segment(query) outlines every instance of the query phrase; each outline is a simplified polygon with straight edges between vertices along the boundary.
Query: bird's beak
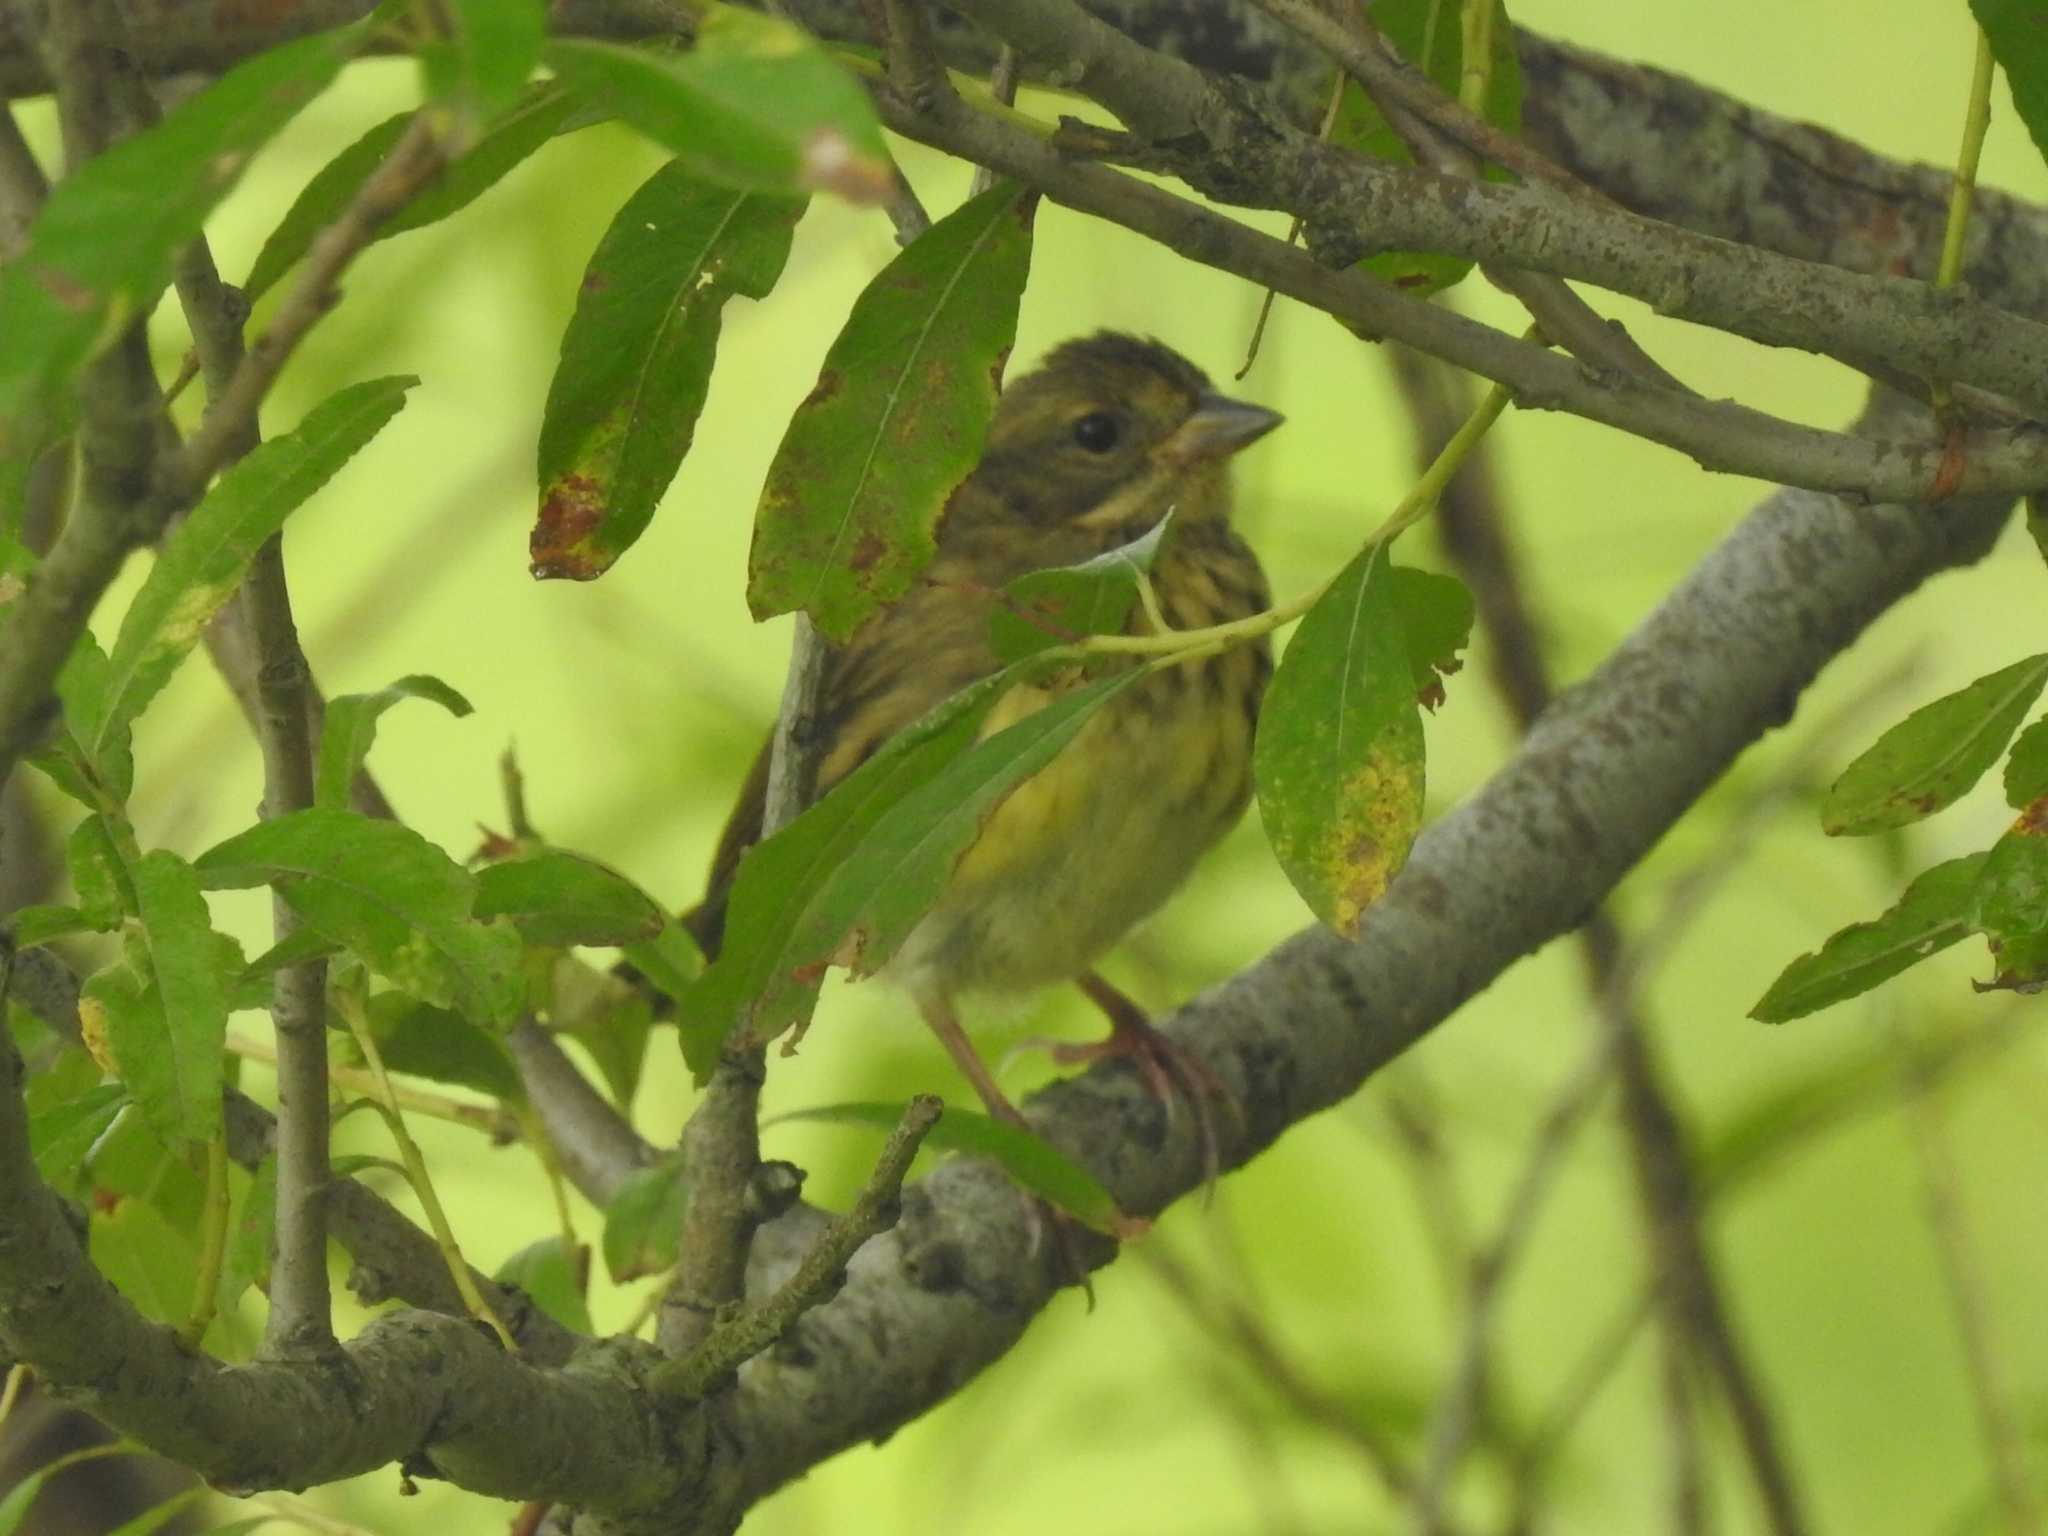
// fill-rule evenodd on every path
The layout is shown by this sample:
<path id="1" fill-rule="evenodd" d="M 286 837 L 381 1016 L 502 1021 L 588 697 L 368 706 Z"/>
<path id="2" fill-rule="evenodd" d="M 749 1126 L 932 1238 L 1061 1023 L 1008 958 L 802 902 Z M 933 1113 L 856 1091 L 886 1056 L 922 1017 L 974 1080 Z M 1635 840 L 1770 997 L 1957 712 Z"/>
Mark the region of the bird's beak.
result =
<path id="1" fill-rule="evenodd" d="M 1157 456 L 1169 462 L 1187 463 L 1228 457 L 1265 435 L 1285 419 L 1279 413 L 1254 404 L 1212 393 L 1201 396 L 1191 416 L 1160 445 Z"/>

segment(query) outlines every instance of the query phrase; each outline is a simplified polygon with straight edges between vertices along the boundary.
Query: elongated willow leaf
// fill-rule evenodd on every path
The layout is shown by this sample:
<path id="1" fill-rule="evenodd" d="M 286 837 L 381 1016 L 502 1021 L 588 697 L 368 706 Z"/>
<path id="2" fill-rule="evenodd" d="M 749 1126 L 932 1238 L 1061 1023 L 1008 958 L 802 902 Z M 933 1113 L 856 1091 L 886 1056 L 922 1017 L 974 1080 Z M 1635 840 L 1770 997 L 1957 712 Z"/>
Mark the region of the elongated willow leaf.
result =
<path id="1" fill-rule="evenodd" d="M 1030 256 L 1033 196 L 1014 185 L 1001 185 L 968 202 L 911 243 L 866 287 L 830 349 L 817 384 L 794 416 L 765 480 L 750 559 L 748 601 L 757 619 L 803 608 L 827 635 L 843 639 L 871 612 L 901 595 L 935 552 L 935 527 L 948 498 L 978 462 L 1011 345 Z"/>
<path id="2" fill-rule="evenodd" d="M 11 461 L 36 446 L 16 428 L 42 415 L 59 384 L 152 304 L 170 281 L 173 255 L 199 233 L 207 216 L 238 180 L 249 159 L 326 86 L 368 37 L 368 21 L 293 42 L 245 61 L 170 112 L 156 125 L 88 161 L 56 187 L 30 230 L 28 248 L 0 272 L 0 457 Z"/>
<path id="3" fill-rule="evenodd" d="M 804 200 L 709 184 L 680 159 L 657 172 L 621 208 L 589 264 L 551 386 L 539 442 L 540 510 L 530 543 L 534 575 L 587 579 L 601 574 L 642 534 L 687 451 L 709 389 L 724 305 L 734 294 L 765 298 L 783 270 Z"/>

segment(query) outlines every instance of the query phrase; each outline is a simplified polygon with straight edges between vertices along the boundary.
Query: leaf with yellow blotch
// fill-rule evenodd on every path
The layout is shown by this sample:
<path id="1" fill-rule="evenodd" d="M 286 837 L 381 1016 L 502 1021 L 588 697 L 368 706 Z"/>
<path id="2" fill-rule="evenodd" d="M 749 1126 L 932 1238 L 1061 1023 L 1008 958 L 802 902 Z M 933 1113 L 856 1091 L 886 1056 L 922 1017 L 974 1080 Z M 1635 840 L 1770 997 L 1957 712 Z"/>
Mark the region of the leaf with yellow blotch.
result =
<path id="1" fill-rule="evenodd" d="M 1422 819 L 1425 762 L 1414 670 L 1393 568 L 1383 543 L 1362 551 L 1305 617 L 1278 667 L 1260 717 L 1254 753 L 1254 780 L 1266 834 L 1285 872 L 1321 922 L 1348 934 L 1404 863 Z"/>

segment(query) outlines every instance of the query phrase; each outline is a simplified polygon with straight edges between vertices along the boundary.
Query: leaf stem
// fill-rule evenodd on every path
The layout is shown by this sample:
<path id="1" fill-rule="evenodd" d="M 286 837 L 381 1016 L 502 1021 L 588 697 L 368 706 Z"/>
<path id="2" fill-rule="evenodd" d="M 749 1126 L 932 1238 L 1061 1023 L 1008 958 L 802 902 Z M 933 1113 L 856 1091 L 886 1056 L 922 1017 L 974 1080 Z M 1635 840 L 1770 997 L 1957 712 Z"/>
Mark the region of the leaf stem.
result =
<path id="1" fill-rule="evenodd" d="M 1299 597 L 1256 614 L 1217 625 L 1142 635 L 1114 634 L 1095 635 L 1043 654 L 1049 657 L 1077 657 L 1092 654 L 1130 654 L 1157 658 L 1156 666 L 1174 665 L 1261 637 L 1306 614 L 1337 580 L 1335 573 Z M 1366 546 L 1392 541 L 1435 509 L 1447 485 L 1511 402 L 1512 391 L 1496 382 L 1395 508 L 1366 541 Z M 1541 340 L 1534 327 L 1528 338 Z"/>
<path id="2" fill-rule="evenodd" d="M 1462 11 L 1462 60 L 1459 101 L 1462 106 L 1476 117 L 1484 118 L 1486 99 L 1491 81 L 1493 30 L 1497 0 L 1464 0 Z"/>
<path id="3" fill-rule="evenodd" d="M 376 1090 L 373 1099 L 388 1125 L 410 1182 L 427 1218 L 451 1278 L 470 1315 L 489 1325 L 509 1354 L 518 1352 L 510 1332 L 478 1291 L 429 1176 L 423 1155 L 407 1129 L 379 1050 L 357 996 L 345 989 L 336 989 L 335 1001 L 368 1065 Z"/>
<path id="4" fill-rule="evenodd" d="M 1934 284 L 1937 289 L 1952 287 L 1960 278 L 1965 237 L 1974 194 L 1981 152 L 1988 125 L 1994 61 L 1988 36 L 1981 27 L 1977 29 L 1977 48 L 1961 143 L 1959 148 L 1941 254 Z"/>

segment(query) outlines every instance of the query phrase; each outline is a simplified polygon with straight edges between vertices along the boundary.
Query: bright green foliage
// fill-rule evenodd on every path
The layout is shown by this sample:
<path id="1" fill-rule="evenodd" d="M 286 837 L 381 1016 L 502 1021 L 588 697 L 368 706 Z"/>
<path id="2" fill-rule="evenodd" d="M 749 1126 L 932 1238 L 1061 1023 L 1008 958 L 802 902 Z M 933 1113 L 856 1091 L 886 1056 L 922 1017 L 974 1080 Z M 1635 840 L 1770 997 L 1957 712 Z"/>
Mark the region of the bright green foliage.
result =
<path id="1" fill-rule="evenodd" d="M 448 23 L 445 34 L 419 46 L 417 53 L 427 97 L 452 111 L 458 142 L 468 143 L 491 119 L 512 104 L 537 63 L 546 28 L 541 0 L 446 0 L 436 13 Z"/>
<path id="2" fill-rule="evenodd" d="M 472 920 L 476 879 L 439 849 L 405 827 L 331 808 L 314 808 L 273 819 L 227 839 L 196 861 L 201 877 L 213 890 L 273 884 L 309 925 L 356 955 L 370 969 L 420 1000 L 455 1009 L 478 1023 L 503 1025 L 513 1020 L 524 998 L 521 944 L 510 924 Z"/>
<path id="3" fill-rule="evenodd" d="M 1124 1214 L 1106 1189 L 1077 1164 L 1042 1139 L 981 1113 L 948 1106 L 926 1137 L 924 1146 L 992 1159 L 1023 1188 L 1095 1230 L 1128 1238 L 1146 1225 Z M 784 1114 L 773 1123 L 803 1122 L 860 1125 L 891 1131 L 903 1118 L 905 1105 L 884 1103 L 844 1103 Z"/>
<path id="4" fill-rule="evenodd" d="M 481 130 L 465 150 L 449 159 L 411 200 L 373 233 L 373 242 L 437 222 L 466 207 L 557 134 L 590 124 L 595 115 L 576 111 L 578 104 L 571 94 L 552 84 L 530 87 L 515 104 Z M 242 288 L 252 302 L 275 285 L 308 250 L 314 238 L 345 209 L 413 120 L 410 113 L 400 113 L 374 126 L 327 164 L 308 183 L 262 246 Z"/>
<path id="5" fill-rule="evenodd" d="M 748 601 L 757 619 L 803 608 L 827 636 L 843 640 L 872 612 L 903 594 L 936 552 L 935 529 L 946 502 L 979 460 L 1015 328 L 1030 257 L 1034 197 L 1014 185 L 1000 185 L 961 206 L 905 248 L 861 293 L 825 360 L 817 385 L 795 414 L 767 476 L 757 517 L 749 570 Z"/>
<path id="6" fill-rule="evenodd" d="M 2023 808 L 2048 794 L 2048 718 L 2036 722 L 2022 731 L 2014 743 L 2004 771 L 2004 787 L 2007 803 L 2014 808 Z"/>
<path id="7" fill-rule="evenodd" d="M 2048 978 L 2048 803 L 2029 810 L 1988 852 L 1974 892 L 1973 921 L 1989 938 L 1997 968 L 1993 986 L 2028 989 Z"/>
<path id="8" fill-rule="evenodd" d="M 330 808 L 346 808 L 351 784 L 374 742 L 378 723 L 385 711 L 405 698 L 432 700 L 457 718 L 467 717 L 473 710 L 466 698 L 439 678 L 415 673 L 373 693 L 339 696 L 328 703 L 322 728 L 316 771 L 315 805 Z"/>
<path id="9" fill-rule="evenodd" d="M 666 1269 L 675 1263 L 688 1185 L 680 1156 L 674 1155 L 634 1173 L 622 1183 L 605 1211 L 602 1251 L 609 1275 L 617 1283 Z"/>
<path id="10" fill-rule="evenodd" d="M 38 447 L 33 421 L 84 363 L 152 305 L 169 282 L 173 255 L 199 233 L 206 217 L 235 184 L 248 160 L 327 85 L 367 38 L 366 22 L 284 45 L 244 62 L 164 116 L 155 127 L 115 145 L 59 182 L 31 228 L 28 249 L 0 272 L 0 457 L 15 460 Z"/>
<path id="11" fill-rule="evenodd" d="M 1143 674 L 1132 669 L 1058 695 L 1046 707 L 984 740 L 977 740 L 988 711 L 1013 679 L 1006 673 L 974 684 L 895 737 L 816 805 L 746 855 L 731 896 L 725 944 L 719 958 L 683 999 L 681 1018 L 685 1058 L 701 1078 L 715 1060 L 718 1046 L 737 1030 L 759 1043 L 807 1022 L 824 970 L 835 963 L 863 976 L 881 968 L 937 899 L 958 860 L 1008 792 L 1048 763 L 1099 707 Z"/>
<path id="12" fill-rule="evenodd" d="M 585 1248 L 571 1248 L 562 1236 L 557 1235 L 535 1241 L 511 1255 L 496 1269 L 495 1280 L 520 1287 L 550 1318 L 586 1336 L 595 1333 L 584 1294 L 589 1254 Z"/>
<path id="13" fill-rule="evenodd" d="M 125 748 L 127 730 L 199 640 L 206 626 L 235 592 L 264 541 L 397 413 L 415 379 L 398 376 L 346 387 L 314 408 L 295 431 L 261 445 L 224 474 L 194 512 L 172 533 L 123 619 L 91 717 L 71 723 L 83 750 L 118 797 L 125 798 L 132 772 Z"/>
<path id="14" fill-rule="evenodd" d="M 2007 75 L 2015 108 L 2039 151 L 2048 156 L 2048 27 L 2043 26 L 2043 12 L 2039 0 L 1970 0 L 1970 9 L 1989 40 L 1994 57 Z"/>
<path id="15" fill-rule="evenodd" d="M 995 653 L 1004 663 L 1018 661 L 1046 649 L 1083 636 L 1121 631 L 1137 595 L 1139 579 L 1150 571 L 1173 518 L 1170 510 L 1160 523 L 1127 544 L 1071 566 L 1033 571 L 1008 583 L 1003 600 L 991 613 L 990 641 Z"/>
<path id="16" fill-rule="evenodd" d="M 2048 681 L 2048 654 L 2031 657 L 1977 680 L 1965 688 L 1920 708 L 1888 730 L 1848 767 L 1828 792 L 1822 811 L 1823 829 L 1831 835 L 1871 833 L 1909 824 L 1946 807 L 1968 791 L 1995 762 Z"/>
<path id="17" fill-rule="evenodd" d="M 539 440 L 540 511 L 530 542 L 535 575 L 589 580 L 605 571 L 644 531 L 688 448 L 709 388 L 724 304 L 735 294 L 764 299 L 779 279 L 805 199 L 705 183 L 690 164 L 678 159 L 656 173 L 621 207 L 588 266 L 552 382 Z"/>
<path id="18" fill-rule="evenodd" d="M 798 27 L 773 15 L 710 4 L 699 26 L 696 46 L 690 53 L 665 55 L 647 49 L 559 39 L 546 46 L 545 59 L 561 82 L 589 104 L 623 119 L 677 155 L 702 180 L 745 190 L 788 196 L 826 189 L 858 201 L 880 201 L 890 189 L 889 163 L 874 110 L 862 86 Z"/>
<path id="19" fill-rule="evenodd" d="M 1402 865 L 1420 826 L 1424 793 L 1424 743 L 1403 608 L 1387 548 L 1378 542 L 1358 555 L 1303 620 L 1281 660 L 1260 715 L 1254 753 L 1254 774 L 1262 821 L 1281 866 L 1321 922 L 1348 934 Z M 1415 586 L 1412 596 L 1426 598 L 1429 589 Z"/>
<path id="20" fill-rule="evenodd" d="M 268 1282 L 276 1216 L 276 1161 L 274 1153 L 264 1157 L 238 1199 L 232 1217 L 216 1294 L 216 1314 L 228 1315 L 248 1290 Z"/>
<path id="21" fill-rule="evenodd" d="M 173 853 L 160 850 L 145 854 L 125 871 L 137 905 L 137 920 L 123 932 L 122 958 L 87 980 L 81 997 L 81 1021 L 100 1042 L 152 1126 L 169 1143 L 209 1140 L 220 1132 L 228 978 L 240 969 L 240 956 L 228 939 L 214 931 L 194 869 Z"/>
<path id="22" fill-rule="evenodd" d="M 1783 1022 L 1858 995 L 1967 936 L 1971 932 L 1975 888 L 1987 856 L 1980 853 L 1934 866 L 1913 881 L 1896 905 L 1870 922 L 1851 925 L 1832 936 L 1820 950 L 1789 965 L 1750 1013 L 1752 1017 L 1767 1023 Z"/>
<path id="23" fill-rule="evenodd" d="M 528 944 L 561 947 L 573 945 L 619 945 L 659 935 L 666 917 L 661 906 L 627 879 L 592 859 L 560 850 L 551 849 L 486 866 L 478 872 L 475 914 L 479 919 L 506 916 Z"/>
<path id="24" fill-rule="evenodd" d="M 468 1088 L 496 1099 L 520 1100 L 524 1092 L 517 1069 L 500 1036 L 453 1011 L 418 1001 L 402 992 L 386 991 L 369 998 L 365 1012 L 380 1055 L 387 1069 L 440 1083 Z"/>

